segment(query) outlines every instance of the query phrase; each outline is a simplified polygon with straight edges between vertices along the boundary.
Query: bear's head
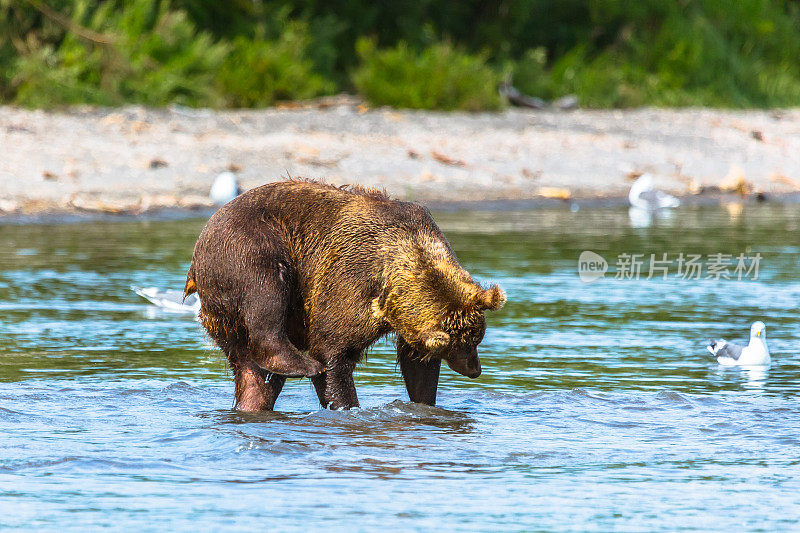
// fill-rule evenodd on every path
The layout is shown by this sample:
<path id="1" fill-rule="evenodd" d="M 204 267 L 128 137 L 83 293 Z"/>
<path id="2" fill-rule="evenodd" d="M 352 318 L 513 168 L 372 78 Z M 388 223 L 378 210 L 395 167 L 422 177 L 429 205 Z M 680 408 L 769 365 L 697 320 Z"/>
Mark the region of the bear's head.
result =
<path id="1" fill-rule="evenodd" d="M 502 289 L 496 285 L 486 288 L 477 283 L 454 261 L 425 262 L 415 272 L 397 276 L 386 294 L 375 303 L 376 311 L 414 350 L 421 359 L 439 358 L 445 361 L 453 371 L 474 379 L 481 374 L 481 365 L 476 346 L 482 341 L 486 327 L 484 311 L 500 309 L 505 302 L 506 296 Z"/>
<path id="2" fill-rule="evenodd" d="M 420 331 L 416 337 L 416 342 L 411 342 L 418 350 L 430 357 L 440 358 L 445 361 L 452 370 L 467 377 L 476 378 L 481 374 L 481 366 L 477 348 L 485 333 L 486 326 L 484 311 L 499 309 L 505 301 L 505 294 L 496 284 L 485 290 L 476 283 L 469 297 L 454 305 L 449 306 L 441 312 L 439 320 L 429 323 L 426 328 Z"/>

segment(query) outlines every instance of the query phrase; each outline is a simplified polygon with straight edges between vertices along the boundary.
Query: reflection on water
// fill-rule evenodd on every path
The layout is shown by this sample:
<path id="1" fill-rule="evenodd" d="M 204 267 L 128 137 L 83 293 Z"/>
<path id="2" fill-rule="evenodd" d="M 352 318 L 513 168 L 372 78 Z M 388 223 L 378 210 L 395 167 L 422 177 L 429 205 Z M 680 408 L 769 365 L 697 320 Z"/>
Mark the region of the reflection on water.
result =
<path id="1" fill-rule="evenodd" d="M 232 384 L 222 357 L 210 346 L 193 317 L 158 312 L 129 290 L 130 285 L 180 288 L 202 220 L 100 223 L 57 226 L 0 226 L 0 497 L 4 511 L 0 525 L 41 529 L 158 527 L 166 529 L 251 527 L 256 520 L 280 529 L 402 526 L 409 529 L 459 528 L 488 529 L 797 529 L 800 462 L 799 347 L 800 251 L 796 237 L 800 216 L 797 206 L 747 206 L 734 217 L 724 209 L 677 209 L 672 218 L 633 228 L 626 209 L 605 210 L 438 213 L 436 217 L 464 265 L 481 280 L 500 282 L 510 297 L 504 310 L 488 316 L 489 328 L 481 350 L 484 373 L 474 382 L 443 369 L 439 407 L 408 404 L 388 340 L 374 347 L 356 374 L 362 409 L 349 412 L 320 411 L 308 380 L 290 380 L 273 413 L 245 414 L 232 411 Z M 760 275 L 756 281 L 659 279 L 617 280 L 612 275 L 584 284 L 577 276 L 577 257 L 586 249 L 611 259 L 623 253 L 762 254 Z M 768 325 L 772 367 L 720 368 L 703 347 L 711 337 L 745 342 L 750 324 L 759 318 Z"/>

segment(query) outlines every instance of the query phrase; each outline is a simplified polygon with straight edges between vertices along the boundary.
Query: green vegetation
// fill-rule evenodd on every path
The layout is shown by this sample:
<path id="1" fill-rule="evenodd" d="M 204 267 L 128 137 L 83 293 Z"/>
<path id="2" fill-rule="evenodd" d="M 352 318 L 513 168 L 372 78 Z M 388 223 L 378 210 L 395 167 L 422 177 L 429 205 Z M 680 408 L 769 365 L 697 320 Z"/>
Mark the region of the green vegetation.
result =
<path id="1" fill-rule="evenodd" d="M 226 105 L 234 107 L 255 107 L 273 104 L 276 100 L 307 99 L 324 94 L 329 94 L 336 90 L 336 84 L 314 71 L 314 64 L 308 55 L 309 37 L 306 24 L 301 23 L 287 24 L 286 30 L 274 41 L 260 39 L 254 40 L 239 35 L 234 39 L 232 50 L 223 64 L 219 77 L 219 81 Z"/>
<path id="2" fill-rule="evenodd" d="M 229 0 L 0 0 L 0 102 L 42 107 L 87 103 L 103 105 L 131 104 L 248 107 L 269 105 L 279 100 L 306 99 L 342 91 L 358 92 L 373 104 L 426 109 L 490 110 L 503 105 L 495 89 L 502 78 L 510 78 L 522 92 L 547 99 L 575 93 L 583 105 L 598 107 L 707 105 L 729 107 L 800 106 L 800 0 L 510 0 L 445 2 L 441 0 L 381 3 L 358 0 Z"/>
<path id="3" fill-rule="evenodd" d="M 651 0 L 639 2 L 597 2 L 598 8 L 593 16 L 599 28 L 617 28 L 609 39 L 584 39 L 559 57 L 547 61 L 547 51 L 541 48 L 527 51 L 513 67 L 518 87 L 546 98 L 568 93 L 577 94 L 583 104 L 598 107 L 620 107 L 645 105 L 677 106 L 698 105 L 731 107 L 766 106 L 800 106 L 800 2 L 781 2 L 766 0 L 718 0 L 659 2 Z"/>
<path id="4" fill-rule="evenodd" d="M 403 42 L 390 49 L 377 50 L 373 41 L 360 40 L 357 48 L 363 64 L 353 73 L 353 83 L 360 93 L 375 105 L 389 105 L 406 108 L 479 111 L 500 108 L 501 102 L 497 89 L 500 80 L 498 74 L 488 66 L 483 55 L 473 56 L 455 49 L 448 44 L 436 44 L 422 50 L 418 53 L 413 51 Z"/>

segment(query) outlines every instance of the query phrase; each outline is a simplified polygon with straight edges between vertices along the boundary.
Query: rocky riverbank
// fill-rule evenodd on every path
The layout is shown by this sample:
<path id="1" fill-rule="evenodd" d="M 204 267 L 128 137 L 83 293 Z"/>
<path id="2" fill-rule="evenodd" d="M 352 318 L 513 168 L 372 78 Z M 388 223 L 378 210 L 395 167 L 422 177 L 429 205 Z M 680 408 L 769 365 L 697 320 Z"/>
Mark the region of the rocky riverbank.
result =
<path id="1" fill-rule="evenodd" d="M 209 207 L 207 192 L 216 175 L 225 170 L 235 171 L 245 189 L 288 175 L 321 178 L 336 184 L 351 183 L 382 187 L 396 197 L 435 204 L 510 200 L 555 201 L 562 199 L 586 201 L 624 198 L 632 179 L 644 172 L 652 172 L 659 187 L 680 196 L 697 198 L 726 191 L 744 195 L 760 193 L 776 199 L 800 191 L 800 110 L 772 111 L 722 111 L 709 109 L 601 111 L 578 110 L 573 112 L 512 110 L 491 114 L 442 113 L 370 109 L 356 102 L 340 99 L 311 104 L 261 110 L 217 111 L 169 108 L 75 109 L 49 112 L 0 106 L 0 212 L 6 215 L 34 215 L 44 213 L 141 213 L 162 209 L 201 209 Z"/>

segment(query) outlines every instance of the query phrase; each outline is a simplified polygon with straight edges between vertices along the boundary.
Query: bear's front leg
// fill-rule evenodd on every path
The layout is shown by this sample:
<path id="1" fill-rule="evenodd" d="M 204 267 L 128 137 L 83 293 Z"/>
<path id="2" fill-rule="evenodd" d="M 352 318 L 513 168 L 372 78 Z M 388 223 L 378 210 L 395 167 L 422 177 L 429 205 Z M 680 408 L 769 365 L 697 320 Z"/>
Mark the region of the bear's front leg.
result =
<path id="1" fill-rule="evenodd" d="M 437 390 L 441 364 L 441 359 L 425 359 L 406 342 L 402 338 L 398 338 L 397 345 L 398 360 L 408 393 L 410 401 L 434 406 L 436 402 Z"/>
<path id="2" fill-rule="evenodd" d="M 355 364 L 348 362 L 340 363 L 328 369 L 320 375 L 312 377 L 311 380 L 315 388 L 321 404 L 323 408 L 335 409 L 349 409 L 355 407 L 359 407 L 353 375 Z"/>

